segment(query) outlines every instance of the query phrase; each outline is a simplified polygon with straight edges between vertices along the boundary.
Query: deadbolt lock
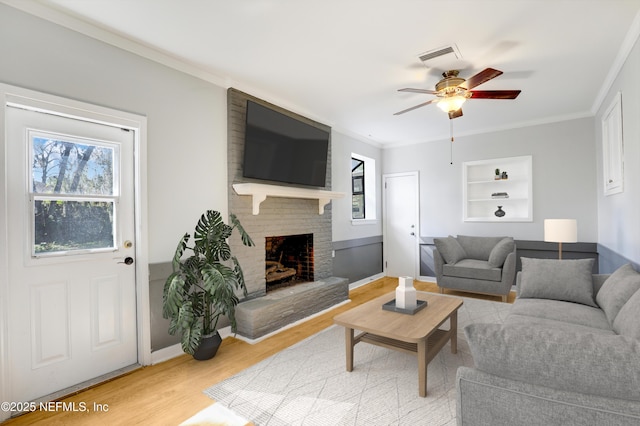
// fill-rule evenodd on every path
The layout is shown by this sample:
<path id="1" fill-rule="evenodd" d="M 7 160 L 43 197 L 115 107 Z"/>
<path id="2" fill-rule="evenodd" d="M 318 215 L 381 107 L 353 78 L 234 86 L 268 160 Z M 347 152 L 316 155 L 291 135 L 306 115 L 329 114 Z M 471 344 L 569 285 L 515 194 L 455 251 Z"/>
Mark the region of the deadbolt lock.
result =
<path id="1" fill-rule="evenodd" d="M 134 244 L 130 241 L 128 240 L 126 241 L 125 241 L 123 245 L 124 245 L 124 248 L 128 248 L 127 249 L 132 247 L 133 245 Z"/>

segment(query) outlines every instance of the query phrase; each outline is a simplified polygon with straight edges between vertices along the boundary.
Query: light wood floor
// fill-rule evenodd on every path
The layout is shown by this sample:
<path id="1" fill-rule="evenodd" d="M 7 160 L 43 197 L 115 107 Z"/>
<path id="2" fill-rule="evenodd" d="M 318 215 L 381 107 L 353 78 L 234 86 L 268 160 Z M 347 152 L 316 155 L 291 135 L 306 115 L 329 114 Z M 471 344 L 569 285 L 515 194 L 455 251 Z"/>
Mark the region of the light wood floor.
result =
<path id="1" fill-rule="evenodd" d="M 397 278 L 382 278 L 350 291 L 350 302 L 273 336 L 253 345 L 232 337 L 226 338 L 215 357 L 207 361 L 197 361 L 187 354 L 156 365 L 141 368 L 125 375 L 63 399 L 64 403 L 86 404 L 88 412 L 71 412 L 60 409 L 52 412 L 36 411 L 6 421 L 2 425 L 31 425 L 35 424 L 58 425 L 107 425 L 134 424 L 177 425 L 214 402 L 203 394 L 203 390 L 316 333 L 332 325 L 334 315 L 394 290 L 398 283 Z M 415 281 L 416 290 L 438 292 L 436 283 Z M 446 292 L 450 294 L 499 301 L 499 297 L 453 292 Z M 109 407 L 107 412 L 93 412 L 94 403 Z M 512 291 L 508 302 L 513 303 L 515 295 Z"/>

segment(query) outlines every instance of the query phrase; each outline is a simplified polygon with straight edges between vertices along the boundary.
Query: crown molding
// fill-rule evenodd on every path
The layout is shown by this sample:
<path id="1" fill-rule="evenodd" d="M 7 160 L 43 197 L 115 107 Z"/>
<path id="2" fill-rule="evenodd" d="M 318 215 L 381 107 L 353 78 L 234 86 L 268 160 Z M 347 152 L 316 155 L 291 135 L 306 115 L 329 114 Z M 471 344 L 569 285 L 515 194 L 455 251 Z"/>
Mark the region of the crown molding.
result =
<path id="1" fill-rule="evenodd" d="M 640 36 L 640 12 L 638 12 L 635 17 L 630 28 L 606 77 L 597 95 L 591 108 L 591 112 L 594 116 L 600 108 L 610 90 L 629 56 L 635 44 L 638 40 Z"/>

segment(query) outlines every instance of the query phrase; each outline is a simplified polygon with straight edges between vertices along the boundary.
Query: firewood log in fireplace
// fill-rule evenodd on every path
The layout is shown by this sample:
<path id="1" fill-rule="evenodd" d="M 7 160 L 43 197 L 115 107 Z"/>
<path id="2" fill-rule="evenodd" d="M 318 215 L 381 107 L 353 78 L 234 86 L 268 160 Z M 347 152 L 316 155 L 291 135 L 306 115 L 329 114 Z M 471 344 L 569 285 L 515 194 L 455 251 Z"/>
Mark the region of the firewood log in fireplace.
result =
<path id="1" fill-rule="evenodd" d="M 266 268 L 266 275 L 265 273 L 266 282 L 269 283 L 277 281 L 281 281 L 289 278 L 293 279 L 296 274 L 296 269 L 286 267 L 279 262 L 275 261 L 269 261 L 267 260 L 265 264 Z"/>

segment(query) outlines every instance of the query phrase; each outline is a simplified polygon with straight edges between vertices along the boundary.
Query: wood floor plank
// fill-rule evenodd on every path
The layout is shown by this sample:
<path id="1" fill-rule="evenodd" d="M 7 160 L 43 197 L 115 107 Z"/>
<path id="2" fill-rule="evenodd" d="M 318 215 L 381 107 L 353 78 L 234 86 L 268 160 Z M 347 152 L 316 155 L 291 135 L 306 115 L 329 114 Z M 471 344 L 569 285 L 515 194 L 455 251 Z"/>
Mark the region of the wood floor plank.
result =
<path id="1" fill-rule="evenodd" d="M 73 402 L 77 408 L 82 403 L 86 404 L 87 412 L 81 412 L 58 409 L 51 411 L 36 411 L 13 418 L 3 423 L 7 425 L 105 425 L 136 424 L 177 425 L 213 403 L 211 399 L 203 394 L 203 390 L 332 325 L 333 316 L 394 290 L 398 283 L 397 278 L 385 277 L 349 291 L 351 301 L 252 345 L 232 337 L 225 338 L 214 359 L 206 361 L 197 361 L 187 354 L 152 366 L 143 367 L 127 374 L 60 400 L 68 409 Z M 436 283 L 414 281 L 415 289 L 437 293 L 438 289 Z M 499 301 L 498 297 L 446 291 L 450 294 Z M 104 408 L 109 411 L 93 411 L 94 403 Z M 513 292 L 508 298 L 512 304 L 515 296 Z"/>

